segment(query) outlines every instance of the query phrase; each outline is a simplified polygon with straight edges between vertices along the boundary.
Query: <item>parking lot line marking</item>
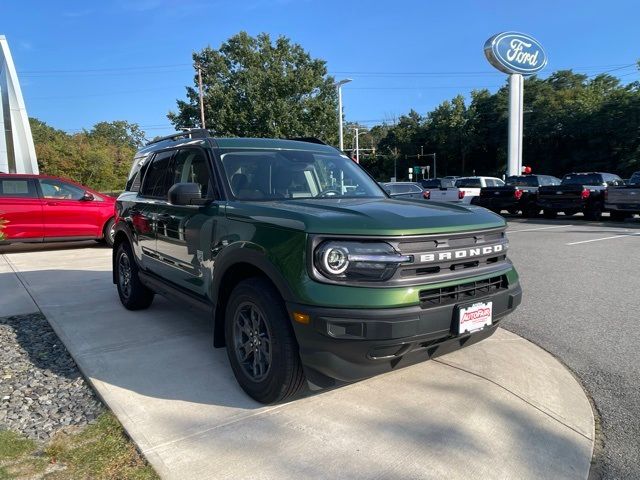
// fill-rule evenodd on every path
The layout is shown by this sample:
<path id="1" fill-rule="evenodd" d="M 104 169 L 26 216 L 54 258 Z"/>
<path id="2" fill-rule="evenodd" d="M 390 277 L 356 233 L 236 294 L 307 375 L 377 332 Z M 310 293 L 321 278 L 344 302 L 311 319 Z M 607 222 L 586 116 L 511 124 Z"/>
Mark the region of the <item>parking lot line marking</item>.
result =
<path id="1" fill-rule="evenodd" d="M 507 230 L 507 233 L 512 234 L 510 233 L 525 232 L 542 230 L 553 229 L 562 228 L 574 226 L 571 224 L 568 225 L 562 225 L 554 226 L 542 227 L 526 229 L 514 230 Z"/>
<path id="2" fill-rule="evenodd" d="M 640 235 L 640 231 L 639 233 L 621 234 L 613 236 L 594 239 L 586 240 L 575 242 L 567 243 L 568 246 L 587 243 L 600 241 L 619 238 L 623 238 L 627 237 L 636 236 Z"/>

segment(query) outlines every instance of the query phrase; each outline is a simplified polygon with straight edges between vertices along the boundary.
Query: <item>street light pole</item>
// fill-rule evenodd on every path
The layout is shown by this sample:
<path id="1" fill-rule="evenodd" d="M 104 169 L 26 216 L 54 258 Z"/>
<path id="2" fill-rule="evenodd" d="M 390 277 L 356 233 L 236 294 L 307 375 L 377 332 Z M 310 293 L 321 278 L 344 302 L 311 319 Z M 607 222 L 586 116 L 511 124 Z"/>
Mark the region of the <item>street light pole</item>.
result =
<path id="1" fill-rule="evenodd" d="M 359 135 L 366 133 L 366 131 L 362 131 L 361 133 L 359 127 L 354 127 L 355 135 L 355 152 L 356 158 L 355 156 L 355 160 L 359 165 Z"/>
<path id="2" fill-rule="evenodd" d="M 338 109 L 339 131 L 339 148 L 341 152 L 344 150 L 343 135 L 343 126 L 342 103 L 342 87 L 343 85 L 352 81 L 353 80 L 348 78 L 339 81 L 335 84 L 338 90 Z"/>

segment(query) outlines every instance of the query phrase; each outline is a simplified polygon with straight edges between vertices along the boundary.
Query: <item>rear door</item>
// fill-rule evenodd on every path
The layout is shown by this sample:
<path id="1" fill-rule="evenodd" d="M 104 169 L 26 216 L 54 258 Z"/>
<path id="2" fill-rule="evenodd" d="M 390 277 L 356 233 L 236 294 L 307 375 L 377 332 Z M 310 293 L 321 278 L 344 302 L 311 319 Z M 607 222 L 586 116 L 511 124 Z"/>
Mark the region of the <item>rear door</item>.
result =
<path id="1" fill-rule="evenodd" d="M 0 177 L 0 218 L 6 221 L 3 231 L 7 240 L 19 240 L 42 241 L 44 233 L 42 200 L 38 196 L 35 179 L 20 177 Z"/>
<path id="2" fill-rule="evenodd" d="M 162 270 L 161 261 L 157 251 L 157 237 L 158 221 L 157 217 L 161 209 L 167 205 L 167 198 L 170 162 L 175 150 L 158 152 L 147 164 L 141 172 L 143 176 L 135 205 L 130 210 L 131 221 L 136 235 L 141 254 L 140 260 L 143 268 L 158 273 Z"/>
<path id="3" fill-rule="evenodd" d="M 160 207 L 156 217 L 157 231 L 157 251 L 160 261 L 161 276 L 170 280 L 179 286 L 201 295 L 205 294 L 206 284 L 201 265 L 214 246 L 218 244 L 219 229 L 218 224 L 223 211 L 216 195 L 215 183 L 207 153 L 199 147 L 181 148 L 173 158 L 169 172 L 169 187 L 177 183 L 195 183 L 199 185 L 203 197 L 211 199 L 212 202 L 204 206 L 193 205 L 185 206 L 172 205 L 167 202 Z"/>

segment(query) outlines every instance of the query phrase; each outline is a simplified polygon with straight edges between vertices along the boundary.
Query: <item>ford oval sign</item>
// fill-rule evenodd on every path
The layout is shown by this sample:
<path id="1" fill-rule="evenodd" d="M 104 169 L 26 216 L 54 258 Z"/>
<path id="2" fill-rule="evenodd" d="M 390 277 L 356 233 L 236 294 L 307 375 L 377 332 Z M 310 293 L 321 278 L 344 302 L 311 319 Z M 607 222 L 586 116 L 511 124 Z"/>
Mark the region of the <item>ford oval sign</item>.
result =
<path id="1" fill-rule="evenodd" d="M 503 72 L 529 75 L 536 73 L 545 67 L 547 63 L 547 57 L 540 43 L 529 35 L 515 32 L 505 32 L 494 35 L 485 42 L 484 51 L 488 60 L 494 67 Z"/>

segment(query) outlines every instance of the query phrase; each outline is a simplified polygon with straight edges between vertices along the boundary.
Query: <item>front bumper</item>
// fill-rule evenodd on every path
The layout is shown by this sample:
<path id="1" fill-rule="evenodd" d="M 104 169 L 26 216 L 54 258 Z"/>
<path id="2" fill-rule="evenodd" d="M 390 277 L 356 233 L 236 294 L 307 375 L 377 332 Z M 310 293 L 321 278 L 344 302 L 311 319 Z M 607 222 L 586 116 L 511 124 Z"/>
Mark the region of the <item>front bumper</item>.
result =
<path id="1" fill-rule="evenodd" d="M 455 315 L 459 304 L 449 304 L 435 307 L 423 308 L 419 305 L 408 307 L 388 309 L 347 309 L 327 308 L 287 303 L 289 313 L 301 312 L 311 316 L 308 324 L 293 323 L 299 346 L 301 358 L 308 381 L 320 387 L 326 387 L 341 382 L 351 382 L 413 364 L 476 342 L 491 335 L 502 318 L 513 311 L 521 303 L 522 289 L 517 281 L 501 291 L 486 296 L 474 298 L 471 302 L 493 301 L 493 325 L 471 334 L 457 336 Z"/>

